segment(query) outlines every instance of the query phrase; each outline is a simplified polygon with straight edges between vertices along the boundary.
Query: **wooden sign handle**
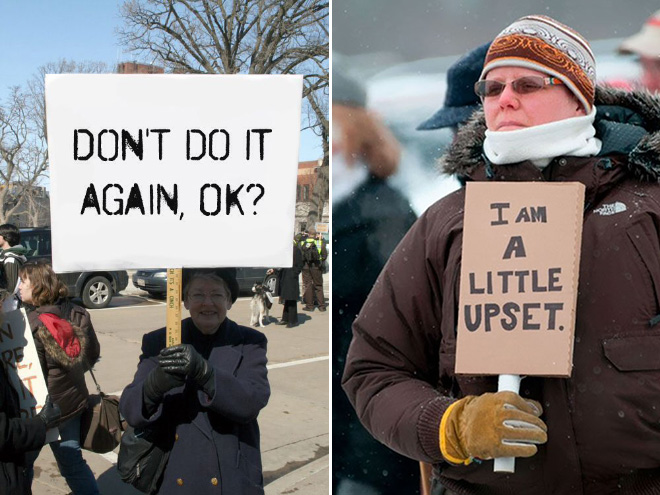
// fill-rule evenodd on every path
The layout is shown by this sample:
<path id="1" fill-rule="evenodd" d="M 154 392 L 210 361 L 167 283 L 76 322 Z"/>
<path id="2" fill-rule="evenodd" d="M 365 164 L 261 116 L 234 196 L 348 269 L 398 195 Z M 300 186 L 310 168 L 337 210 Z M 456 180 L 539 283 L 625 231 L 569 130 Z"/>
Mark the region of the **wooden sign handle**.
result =
<path id="1" fill-rule="evenodd" d="M 167 268 L 167 299 L 166 322 L 166 346 L 169 347 L 181 344 L 181 301 L 182 279 L 182 269 L 178 268 Z"/>
<path id="2" fill-rule="evenodd" d="M 431 485 L 432 469 L 432 465 L 424 462 L 420 460 L 420 487 L 421 495 L 431 495 Z"/>

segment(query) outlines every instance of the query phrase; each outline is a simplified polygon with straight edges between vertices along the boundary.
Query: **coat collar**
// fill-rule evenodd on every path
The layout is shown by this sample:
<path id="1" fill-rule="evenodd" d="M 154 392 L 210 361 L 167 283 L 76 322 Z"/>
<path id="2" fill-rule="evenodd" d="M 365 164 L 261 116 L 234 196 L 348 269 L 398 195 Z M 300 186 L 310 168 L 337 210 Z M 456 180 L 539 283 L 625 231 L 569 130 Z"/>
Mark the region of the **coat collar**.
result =
<path id="1" fill-rule="evenodd" d="M 632 174 L 637 180 L 653 182 L 660 180 L 660 98 L 646 91 L 626 92 L 598 86 L 596 93 L 596 105 L 599 109 L 596 121 L 597 136 L 604 141 L 602 154 L 621 157 L 601 168 L 606 172 L 607 180 L 615 179 L 620 181 L 622 175 Z M 491 165 L 483 154 L 483 142 L 485 138 L 486 125 L 483 110 L 478 110 L 472 117 L 458 132 L 447 152 L 440 160 L 439 164 L 442 171 L 448 174 L 455 174 L 462 180 L 544 180 L 543 175 L 531 164 L 527 162 L 510 166 L 499 166 Z M 578 177 L 564 180 L 580 180 Z M 578 162 L 582 159 L 572 159 Z"/>

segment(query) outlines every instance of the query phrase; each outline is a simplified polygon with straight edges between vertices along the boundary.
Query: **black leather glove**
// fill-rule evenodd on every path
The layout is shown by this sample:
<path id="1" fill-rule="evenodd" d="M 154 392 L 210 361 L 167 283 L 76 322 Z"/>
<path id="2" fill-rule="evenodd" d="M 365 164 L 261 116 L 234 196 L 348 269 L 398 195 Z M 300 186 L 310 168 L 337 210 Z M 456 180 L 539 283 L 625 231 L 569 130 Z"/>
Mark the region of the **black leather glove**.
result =
<path id="1" fill-rule="evenodd" d="M 161 402 L 165 393 L 174 388 L 185 384 L 185 378 L 175 374 L 169 373 L 164 370 L 159 366 L 156 366 L 149 374 L 145 380 L 143 387 L 144 396 L 151 402 L 155 404 Z"/>
<path id="2" fill-rule="evenodd" d="M 160 354 L 159 359 L 159 363 L 162 368 L 168 372 L 189 377 L 195 381 L 201 387 L 206 387 L 213 376 L 213 369 L 203 357 L 189 344 L 181 344 L 176 346 L 163 349 Z"/>
<path id="3" fill-rule="evenodd" d="M 61 417 L 61 411 L 59 406 L 51 401 L 49 394 L 46 398 L 45 403 L 41 410 L 36 417 L 41 419 L 44 423 L 47 429 L 55 427 L 58 423 Z"/>

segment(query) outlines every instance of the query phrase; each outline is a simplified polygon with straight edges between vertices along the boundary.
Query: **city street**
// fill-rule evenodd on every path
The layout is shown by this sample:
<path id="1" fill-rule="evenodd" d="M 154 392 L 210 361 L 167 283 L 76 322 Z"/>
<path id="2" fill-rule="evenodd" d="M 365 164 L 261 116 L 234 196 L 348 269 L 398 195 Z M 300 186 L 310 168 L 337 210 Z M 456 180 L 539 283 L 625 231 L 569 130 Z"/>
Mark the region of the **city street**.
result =
<path id="1" fill-rule="evenodd" d="M 299 303 L 299 326 L 292 329 L 273 324 L 281 317 L 282 306 L 274 303 L 269 324 L 260 329 L 268 338 L 269 376 L 271 395 L 269 403 L 259 416 L 265 489 L 267 495 L 295 492 L 299 495 L 329 493 L 329 312 L 303 312 Z M 114 299 L 107 309 L 89 311 L 101 345 L 101 361 L 95 366 L 95 374 L 104 392 L 119 395 L 132 378 L 137 366 L 142 336 L 146 332 L 164 326 L 166 315 L 165 302 L 146 297 L 146 293 L 135 290 L 130 284 L 128 289 Z M 141 493 L 119 480 L 115 467 L 117 451 L 102 455 L 84 451 L 84 456 L 97 478 L 101 493 L 109 495 L 128 495 Z M 45 446 L 35 464 L 35 477 L 32 488 L 35 495 L 68 494 L 70 490 L 60 475 L 50 448 Z M 240 324 L 248 325 L 250 316 L 249 297 L 240 297 L 229 312 L 229 317 Z M 91 377 L 87 374 L 89 393 L 96 392 Z"/>

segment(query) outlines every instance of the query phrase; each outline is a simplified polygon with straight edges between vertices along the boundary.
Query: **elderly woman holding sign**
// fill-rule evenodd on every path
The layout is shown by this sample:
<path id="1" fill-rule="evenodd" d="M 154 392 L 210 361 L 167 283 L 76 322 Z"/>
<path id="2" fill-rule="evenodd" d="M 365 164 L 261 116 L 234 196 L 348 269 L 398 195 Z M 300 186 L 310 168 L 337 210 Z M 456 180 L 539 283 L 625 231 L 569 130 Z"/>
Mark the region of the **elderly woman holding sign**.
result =
<path id="1" fill-rule="evenodd" d="M 484 105 L 460 131 L 443 160 L 444 169 L 466 181 L 496 181 L 581 182 L 586 188 L 579 287 L 577 302 L 573 367 L 570 378 L 525 377 L 520 392 L 497 392 L 497 376 L 457 375 L 455 366 L 459 279 L 463 239 L 465 187 L 440 200 L 419 219 L 390 258 L 355 323 L 342 384 L 364 424 L 374 436 L 400 453 L 434 465 L 434 492 L 469 494 L 623 494 L 660 493 L 660 232 L 660 99 L 647 93 L 625 93 L 595 86 L 595 61 L 589 45 L 579 33 L 546 16 L 526 16 L 513 23 L 496 37 L 488 52 L 480 80 L 474 86 Z M 492 458 L 517 456 L 516 472 L 507 476 L 493 472 Z M 492 321 L 491 333 L 523 330 L 508 328 L 499 318 Z M 538 332 L 551 331 L 541 325 Z"/>
<path id="2" fill-rule="evenodd" d="M 258 331 L 239 325 L 227 318 L 227 312 L 238 297 L 238 286 L 234 269 L 183 269 L 183 298 L 185 307 L 190 311 L 190 317 L 182 321 L 181 336 L 182 344 L 167 348 L 165 327 L 143 336 L 142 353 L 134 379 L 122 394 L 120 409 L 129 424 L 137 429 L 157 431 L 157 436 L 168 441 L 169 458 L 159 483 L 158 494 L 187 493 L 201 495 L 207 493 L 250 494 L 263 494 L 263 484 L 258 423 L 256 419 L 260 410 L 267 404 L 270 394 L 266 365 L 266 337 Z"/>

